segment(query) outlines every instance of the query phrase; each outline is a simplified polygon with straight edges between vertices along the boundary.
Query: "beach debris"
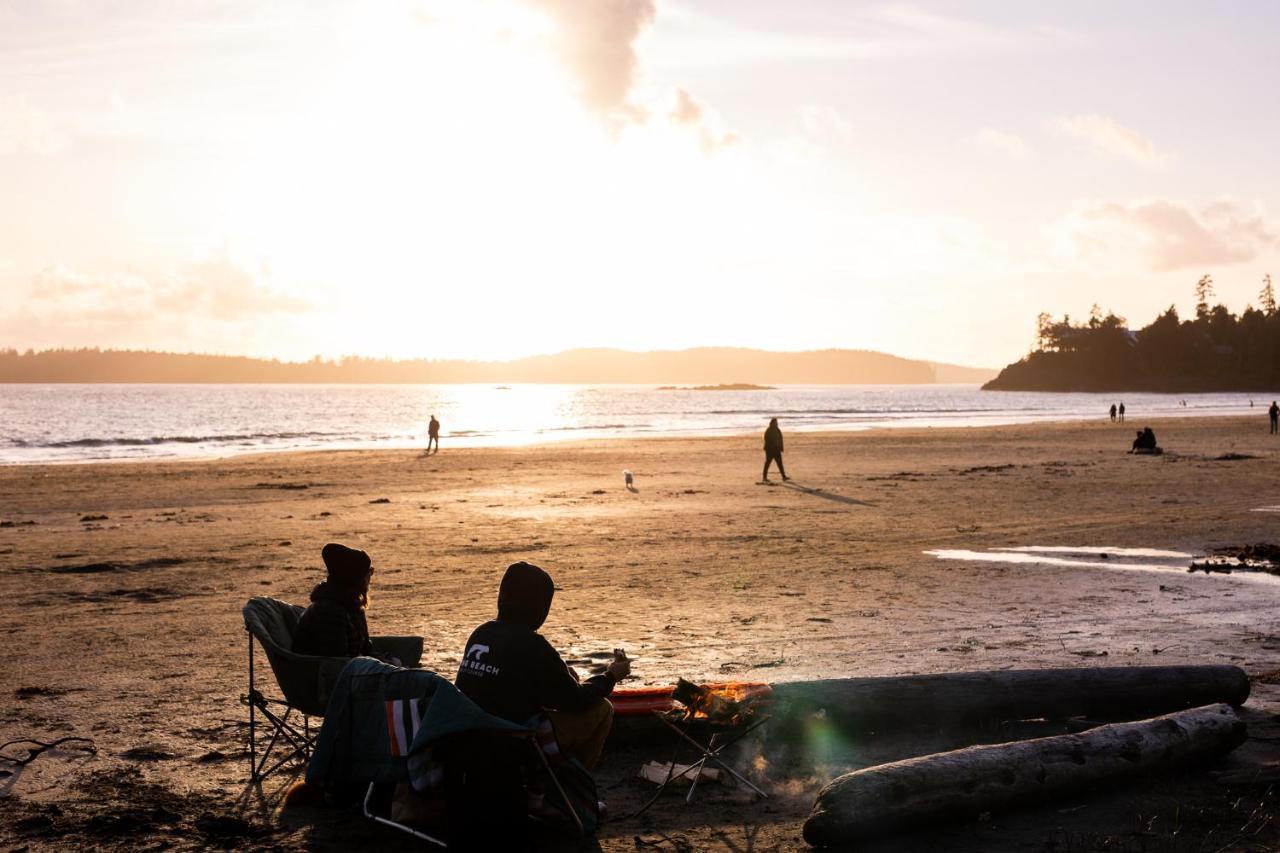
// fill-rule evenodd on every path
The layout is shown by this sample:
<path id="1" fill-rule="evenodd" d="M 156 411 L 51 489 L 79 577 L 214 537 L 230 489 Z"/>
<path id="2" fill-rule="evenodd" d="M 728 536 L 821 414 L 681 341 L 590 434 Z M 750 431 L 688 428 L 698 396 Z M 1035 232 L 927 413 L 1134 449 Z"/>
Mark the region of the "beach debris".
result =
<path id="1" fill-rule="evenodd" d="M 108 520 L 108 516 L 104 514 L 95 515 L 89 514 L 90 515 L 85 515 L 80 518 L 80 523 L 87 523 Z"/>
<path id="2" fill-rule="evenodd" d="M 1103 783 L 1176 768 L 1225 754 L 1246 741 L 1246 726 L 1228 705 L 1218 704 L 1186 710 L 1151 719 L 1100 726 L 1084 732 L 995 745 L 977 746 L 867 768 L 840 776 L 822 789 L 803 828 L 803 838 L 814 846 L 840 846 L 899 830 L 954 819 L 970 819 L 993 811 L 1055 796 L 1086 792 Z"/>
<path id="3" fill-rule="evenodd" d="M 310 484 L 305 483 L 285 482 L 279 482 L 275 483 L 269 482 L 258 482 L 251 488 L 260 489 L 297 490 L 305 490 L 310 488 Z"/>
<path id="4" fill-rule="evenodd" d="M 699 783 L 719 783 L 721 779 L 721 770 L 704 766 L 694 772 L 694 765 L 678 764 L 670 762 L 650 761 L 641 767 L 637 774 L 639 778 L 654 784 L 663 785 L 669 781 L 673 784 L 685 787 L 692 785 L 695 776 Z"/>
<path id="5" fill-rule="evenodd" d="M 924 725 L 958 726 L 1011 720 L 1088 718 L 1095 719 L 1131 719 L 1218 703 L 1241 706 L 1250 694 L 1250 680 L 1241 668 L 1229 665 L 1201 666 L 1130 666 L 959 672 L 908 676 L 831 679 L 773 684 L 773 715 L 782 721 L 803 720 L 821 711 L 838 730 L 861 731 Z"/>
<path id="6" fill-rule="evenodd" d="M 384 497 L 373 499 L 368 502 L 370 504 L 391 504 L 391 499 Z"/>
<path id="7" fill-rule="evenodd" d="M 998 473 L 1010 470 L 1018 467 L 1014 464 L 1013 463 L 1002 464 L 979 466 L 964 469 L 958 472 L 961 476 L 976 473 Z"/>
<path id="8" fill-rule="evenodd" d="M 119 754 L 123 758 L 133 761 L 161 761 L 175 759 L 176 755 L 160 746 L 152 745 L 143 745 L 128 749 Z"/>
<path id="9" fill-rule="evenodd" d="M 1191 573 L 1197 572 L 1230 574 L 1234 571 L 1257 572 L 1280 575 L 1280 546 L 1268 542 L 1211 549 L 1209 556 L 1193 561 L 1187 571 Z"/>
<path id="10" fill-rule="evenodd" d="M 78 736 L 64 736 L 51 741 L 45 741 L 28 738 L 22 738 L 9 741 L 0 745 L 0 763 L 15 766 L 27 766 L 42 754 L 51 750 L 66 752 L 80 752 L 96 754 L 98 748 L 92 739 Z"/>

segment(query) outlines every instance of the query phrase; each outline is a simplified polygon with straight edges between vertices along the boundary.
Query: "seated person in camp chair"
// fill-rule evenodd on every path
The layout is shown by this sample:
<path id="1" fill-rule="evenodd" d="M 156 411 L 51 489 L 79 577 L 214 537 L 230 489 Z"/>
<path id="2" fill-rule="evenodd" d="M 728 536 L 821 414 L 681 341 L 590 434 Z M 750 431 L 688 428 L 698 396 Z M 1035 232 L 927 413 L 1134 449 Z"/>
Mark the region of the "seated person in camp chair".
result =
<path id="1" fill-rule="evenodd" d="M 365 552 L 334 543 L 323 546 L 322 555 L 328 578 L 313 589 L 310 604 L 299 620 L 293 639 L 293 651 L 298 654 L 319 656 L 352 657 L 373 654 L 366 618 L 369 586 L 373 569 L 369 555 Z"/>
<path id="2" fill-rule="evenodd" d="M 545 709 L 553 725 L 560 749 L 577 759 L 590 771 L 598 760 L 612 722 L 613 710 L 606 698 L 618 682 L 630 674 L 630 662 L 620 653 L 603 673 L 582 682 L 538 630 L 548 616 L 554 592 L 552 578 L 538 566 L 519 561 L 508 568 L 500 584 L 497 619 L 482 624 L 470 635 L 455 682 L 459 690 L 488 713 L 521 724 Z"/>

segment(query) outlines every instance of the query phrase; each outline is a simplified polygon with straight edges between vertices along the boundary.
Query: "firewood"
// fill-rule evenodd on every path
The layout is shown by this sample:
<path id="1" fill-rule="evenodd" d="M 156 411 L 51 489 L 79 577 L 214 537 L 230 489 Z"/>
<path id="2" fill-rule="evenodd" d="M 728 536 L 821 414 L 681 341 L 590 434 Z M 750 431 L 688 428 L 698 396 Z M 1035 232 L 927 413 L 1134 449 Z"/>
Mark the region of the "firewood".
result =
<path id="1" fill-rule="evenodd" d="M 846 845 L 855 841 L 940 821 L 969 818 L 991 811 L 1089 790 L 1100 784 L 1170 769 L 1225 754 L 1246 740 L 1246 727 L 1227 704 L 1218 704 L 1137 722 L 1109 724 L 1086 732 L 996 745 L 978 746 L 890 763 L 845 774 L 823 788 L 803 829 L 804 840 L 815 846 Z"/>
<path id="2" fill-rule="evenodd" d="M 1133 719 L 1221 702 L 1240 706 L 1251 692 L 1248 676 L 1236 666 L 1170 666 L 1166 667 L 1107 667 L 967 672 L 893 677 L 835 679 L 774 684 L 772 712 L 776 721 L 799 720 L 822 711 L 834 726 L 848 730 L 901 728 L 908 725 L 958 726 L 1004 720 L 1089 718 L 1094 719 Z"/>

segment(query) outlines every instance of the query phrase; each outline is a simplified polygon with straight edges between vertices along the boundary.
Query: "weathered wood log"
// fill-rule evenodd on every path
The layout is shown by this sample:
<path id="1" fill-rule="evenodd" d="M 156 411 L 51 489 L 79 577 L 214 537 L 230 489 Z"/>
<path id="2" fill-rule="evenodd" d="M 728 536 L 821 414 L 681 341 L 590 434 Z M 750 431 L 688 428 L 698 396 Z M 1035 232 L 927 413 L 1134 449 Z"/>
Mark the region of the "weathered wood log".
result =
<path id="1" fill-rule="evenodd" d="M 841 845 L 907 828 L 918 828 L 939 821 L 977 816 L 981 813 L 1084 790 L 1092 786 L 1137 775 L 1158 772 L 1227 753 L 1246 739 L 1245 725 L 1228 705 L 1220 704 L 1136 722 L 1110 724 L 1087 732 L 996 745 L 978 746 L 871 767 L 843 775 L 823 788 L 803 828 L 804 839 L 813 846 Z"/>
<path id="2" fill-rule="evenodd" d="M 1064 719 L 1079 716 L 1108 720 L 1134 719 L 1222 702 L 1238 707 L 1249 697 L 1249 677 L 1236 666 L 1172 666 L 1164 667 L 1114 667 L 994 671 L 874 678 L 855 678 L 773 684 L 773 715 L 780 721 L 797 720 L 821 711 L 838 728 L 849 730 L 895 728 L 913 725 L 964 725 L 994 721 L 1029 719 Z"/>

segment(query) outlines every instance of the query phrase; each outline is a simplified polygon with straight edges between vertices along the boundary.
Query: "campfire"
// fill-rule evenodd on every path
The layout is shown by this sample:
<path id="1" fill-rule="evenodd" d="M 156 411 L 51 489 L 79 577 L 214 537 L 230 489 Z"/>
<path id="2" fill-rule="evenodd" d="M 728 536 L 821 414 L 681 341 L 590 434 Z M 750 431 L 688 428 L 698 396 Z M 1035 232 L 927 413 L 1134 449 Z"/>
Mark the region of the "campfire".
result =
<path id="1" fill-rule="evenodd" d="M 717 725 L 738 726 L 748 723 L 755 717 L 758 707 L 768 703 L 772 693 L 769 684 L 748 682 L 733 682 L 701 685 L 679 678 L 671 696 L 675 701 L 684 706 L 683 710 L 675 709 L 670 713 L 676 718 L 684 721 L 703 720 Z"/>

